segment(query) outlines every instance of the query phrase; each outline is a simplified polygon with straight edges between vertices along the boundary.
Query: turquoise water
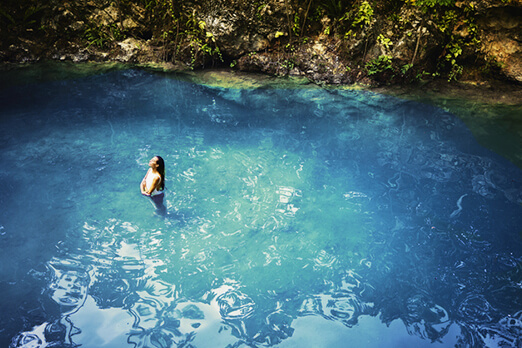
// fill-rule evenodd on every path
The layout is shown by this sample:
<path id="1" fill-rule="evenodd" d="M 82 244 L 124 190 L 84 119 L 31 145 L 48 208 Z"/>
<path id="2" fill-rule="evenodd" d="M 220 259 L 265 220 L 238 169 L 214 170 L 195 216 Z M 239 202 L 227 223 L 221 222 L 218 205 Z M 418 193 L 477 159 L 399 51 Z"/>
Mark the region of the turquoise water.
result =
<path id="1" fill-rule="evenodd" d="M 195 84 L 185 80 L 138 70 L 121 70 L 90 76 L 2 85 L 0 143 L 0 244 L 1 346 L 22 347 L 330 347 L 481 347 L 520 346 L 522 333 L 522 171 L 498 155 L 478 145 L 468 129 L 454 115 L 434 107 L 362 91 L 309 88 L 222 88 Z M 151 201 L 140 194 L 139 185 L 151 157 L 161 155 L 166 161 L 166 216 L 156 213 Z"/>

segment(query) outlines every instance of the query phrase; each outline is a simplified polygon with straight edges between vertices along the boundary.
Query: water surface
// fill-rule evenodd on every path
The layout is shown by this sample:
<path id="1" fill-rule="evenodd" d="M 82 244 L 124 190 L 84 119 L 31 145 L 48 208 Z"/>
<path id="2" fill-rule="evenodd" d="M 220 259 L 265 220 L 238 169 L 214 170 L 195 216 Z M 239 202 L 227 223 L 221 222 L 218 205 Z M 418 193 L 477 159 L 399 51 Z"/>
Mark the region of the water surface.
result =
<path id="1" fill-rule="evenodd" d="M 519 346 L 522 332 L 522 213 L 522 171 L 502 157 L 479 145 L 467 127 L 447 110 L 364 91 L 311 88 L 229 88 L 201 85 L 183 79 L 130 69 L 56 79 L 35 79 L 1 87 L 0 174 L 0 245 L 1 345 L 15 347 L 77 346 L 88 347 L 345 347 L 348 341 L 359 347 L 498 346 Z M 153 155 L 160 155 L 166 160 L 167 215 L 156 214 L 150 201 L 139 193 L 139 184 Z"/>

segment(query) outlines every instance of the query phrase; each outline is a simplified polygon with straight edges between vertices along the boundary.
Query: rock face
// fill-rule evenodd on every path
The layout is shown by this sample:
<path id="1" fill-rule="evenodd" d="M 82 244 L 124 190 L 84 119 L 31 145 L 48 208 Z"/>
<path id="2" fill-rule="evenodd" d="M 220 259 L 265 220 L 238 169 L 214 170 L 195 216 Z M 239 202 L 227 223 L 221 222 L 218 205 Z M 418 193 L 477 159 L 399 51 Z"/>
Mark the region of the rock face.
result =
<path id="1" fill-rule="evenodd" d="M 276 52 L 266 52 L 252 53 L 241 57 L 238 61 L 239 70 L 246 71 L 262 72 L 272 75 L 284 76 L 288 75 L 293 76 L 302 76 L 316 82 L 335 84 L 349 84 L 354 82 L 354 73 L 348 64 L 346 59 L 341 58 L 341 53 L 338 47 L 334 43 L 330 43 L 323 37 L 319 37 L 309 42 L 301 45 L 291 54 Z"/>
<path id="2" fill-rule="evenodd" d="M 494 7 L 486 9 L 480 16 L 478 22 L 481 29 L 480 35 L 482 50 L 489 58 L 494 58 L 501 64 L 502 70 L 506 76 L 522 84 L 522 7 L 506 6 L 504 7 Z"/>
<path id="3" fill-rule="evenodd" d="M 198 7 L 197 18 L 206 23 L 206 30 L 215 40 L 220 48 L 222 53 L 230 57 L 239 57 L 251 52 L 255 52 L 264 50 L 270 46 L 270 40 L 274 37 L 276 32 L 282 30 L 282 26 L 281 22 L 285 15 L 284 13 L 285 9 L 284 2 L 278 2 L 268 3 L 266 6 L 259 8 L 254 7 L 250 2 L 242 1 L 215 0 Z"/>
<path id="4" fill-rule="evenodd" d="M 304 76 L 315 82 L 342 84 L 358 82 L 390 83 L 442 75 L 448 79 L 501 77 L 522 84 L 522 0 L 457 1 L 449 6 L 422 7 L 414 2 L 369 0 L 350 3 L 333 1 L 262 0 L 257 2 L 244 0 L 140 1 L 129 2 L 102 0 L 98 2 L 58 0 L 51 3 L 41 0 L 33 0 L 41 7 L 31 7 L 23 2 L 10 1 L 0 7 L 0 60 L 10 62 L 28 62 L 42 59 L 112 61 L 131 63 L 167 63 L 170 67 L 189 69 L 214 66 L 230 66 L 245 71 L 255 71 L 275 75 Z"/>

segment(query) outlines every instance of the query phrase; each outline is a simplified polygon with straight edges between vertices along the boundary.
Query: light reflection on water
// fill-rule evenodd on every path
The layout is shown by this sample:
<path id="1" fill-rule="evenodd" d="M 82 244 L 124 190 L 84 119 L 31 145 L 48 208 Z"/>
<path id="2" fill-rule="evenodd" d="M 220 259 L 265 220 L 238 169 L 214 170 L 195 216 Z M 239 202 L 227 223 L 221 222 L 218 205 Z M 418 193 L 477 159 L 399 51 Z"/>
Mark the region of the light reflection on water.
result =
<path id="1" fill-rule="evenodd" d="M 521 170 L 477 145 L 467 129 L 452 115 L 442 110 L 366 92 L 313 89 L 228 89 L 204 86 L 130 70 L 77 79 L 16 86 L 2 94 L 1 177 L 6 184 L 0 191 L 3 210 L 0 214 L 2 257 L 2 345 L 16 347 L 74 346 L 97 347 L 135 347 L 344 346 L 348 340 L 358 346 L 518 346 L 522 328 L 520 230 Z M 167 161 L 167 217 L 157 216 L 151 203 L 139 194 L 138 186 L 150 158 L 158 153 Z"/>

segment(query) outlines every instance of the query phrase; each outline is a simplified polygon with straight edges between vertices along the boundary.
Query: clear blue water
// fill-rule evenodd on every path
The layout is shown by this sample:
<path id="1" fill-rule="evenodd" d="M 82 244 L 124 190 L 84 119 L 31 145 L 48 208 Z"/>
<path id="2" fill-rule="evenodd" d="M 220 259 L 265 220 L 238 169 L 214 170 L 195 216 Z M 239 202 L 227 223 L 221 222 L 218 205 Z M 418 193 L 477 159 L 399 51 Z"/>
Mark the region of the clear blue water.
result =
<path id="1" fill-rule="evenodd" d="M 520 347 L 522 332 L 522 170 L 477 143 L 467 128 L 453 115 L 442 109 L 363 91 L 310 88 L 224 88 L 207 86 L 139 70 L 120 70 L 91 76 L 3 85 L 0 94 L 0 204 L 0 338 L 1 347 L 294 347 L 506 347 Z M 167 216 L 157 215 L 151 202 L 140 194 L 139 185 L 151 156 L 160 155 L 166 160 Z"/>

